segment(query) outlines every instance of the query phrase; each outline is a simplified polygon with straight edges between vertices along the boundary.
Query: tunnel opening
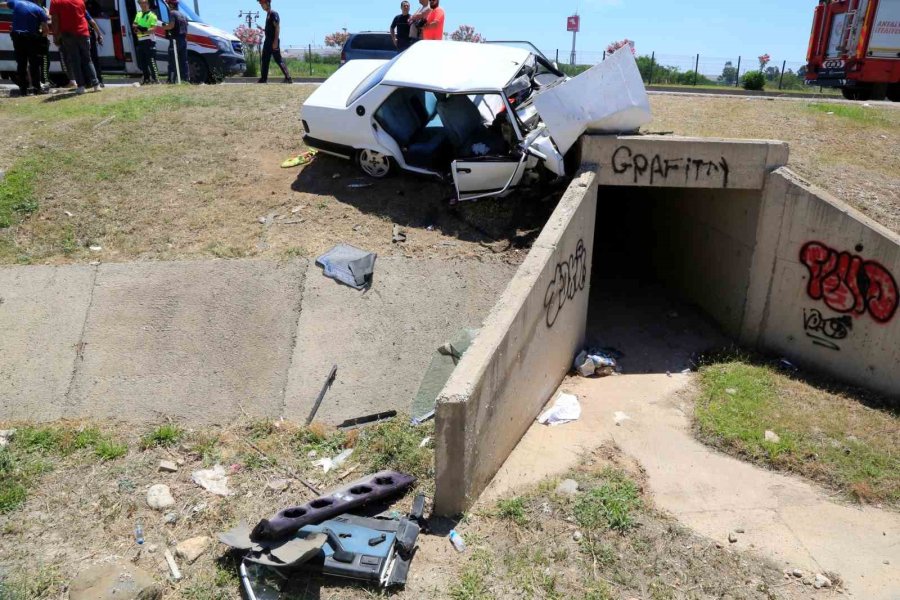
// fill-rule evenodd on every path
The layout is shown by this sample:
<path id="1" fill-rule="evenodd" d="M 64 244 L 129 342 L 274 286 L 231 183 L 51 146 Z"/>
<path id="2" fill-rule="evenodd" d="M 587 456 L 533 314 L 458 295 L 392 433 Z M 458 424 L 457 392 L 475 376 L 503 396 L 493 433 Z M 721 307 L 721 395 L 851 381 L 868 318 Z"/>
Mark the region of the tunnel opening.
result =
<path id="1" fill-rule="evenodd" d="M 676 373 L 692 367 L 698 354 L 727 346 L 739 337 L 743 320 L 762 199 L 759 190 L 698 189 L 649 187 L 599 186 L 586 338 L 589 347 L 614 350 L 625 373 Z"/>

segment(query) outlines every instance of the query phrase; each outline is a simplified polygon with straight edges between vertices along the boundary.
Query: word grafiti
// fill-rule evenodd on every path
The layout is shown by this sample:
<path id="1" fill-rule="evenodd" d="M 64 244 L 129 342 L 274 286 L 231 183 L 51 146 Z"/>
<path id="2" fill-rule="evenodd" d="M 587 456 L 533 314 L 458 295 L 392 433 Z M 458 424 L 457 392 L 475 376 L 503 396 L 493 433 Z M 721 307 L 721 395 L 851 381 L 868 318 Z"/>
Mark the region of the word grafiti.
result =
<path id="1" fill-rule="evenodd" d="M 730 167 L 724 156 L 715 161 L 691 157 L 663 158 L 659 153 L 651 157 L 641 153 L 636 153 L 629 147 L 624 145 L 617 148 L 612 156 L 612 169 L 615 174 L 620 175 L 632 172 L 634 185 L 647 178 L 650 185 L 657 183 L 670 183 L 670 178 L 683 177 L 685 184 L 689 183 L 692 176 L 694 181 L 714 179 L 721 179 L 722 188 L 727 188 L 729 179 Z"/>
<path id="2" fill-rule="evenodd" d="M 587 278 L 587 253 L 583 239 L 579 239 L 575 251 L 564 261 L 556 265 L 554 276 L 549 284 L 545 294 L 544 307 L 546 311 L 546 323 L 548 327 L 553 327 L 560 313 L 568 300 L 574 299 L 577 293 L 585 289 Z"/>
<path id="3" fill-rule="evenodd" d="M 804 329 L 807 336 L 813 340 L 813 344 L 837 351 L 842 350 L 836 342 L 847 338 L 853 326 L 853 321 L 852 317 L 845 315 L 839 317 L 827 318 L 818 309 L 812 308 L 803 310 Z"/>
<path id="4" fill-rule="evenodd" d="M 861 316 L 867 313 L 878 323 L 889 323 L 898 310 L 898 285 L 892 274 L 879 263 L 848 252 L 835 250 L 818 241 L 810 241 L 800 249 L 800 262 L 808 269 L 810 277 L 807 287 L 807 294 L 811 299 L 823 301 L 826 306 L 839 313 Z M 856 251 L 861 252 L 863 246 L 857 246 Z"/>

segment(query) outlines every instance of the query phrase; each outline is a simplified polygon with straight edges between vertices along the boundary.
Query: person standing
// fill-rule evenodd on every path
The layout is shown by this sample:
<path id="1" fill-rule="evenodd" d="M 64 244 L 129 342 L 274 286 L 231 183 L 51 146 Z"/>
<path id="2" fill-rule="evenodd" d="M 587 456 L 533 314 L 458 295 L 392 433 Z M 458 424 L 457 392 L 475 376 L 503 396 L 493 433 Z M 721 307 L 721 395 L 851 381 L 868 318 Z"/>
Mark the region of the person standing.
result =
<path id="1" fill-rule="evenodd" d="M 91 61 L 94 66 L 101 89 L 105 87 L 99 55 L 99 46 L 103 45 L 103 39 L 102 31 L 97 23 L 95 19 L 101 15 L 101 8 L 96 0 L 88 0 L 86 3 L 86 15 L 88 22 L 90 33 L 90 40 L 91 44 L 90 51 Z"/>
<path id="2" fill-rule="evenodd" d="M 294 83 L 280 52 L 280 17 L 278 13 L 272 10 L 271 4 L 271 0 L 259 0 L 259 4 L 267 14 L 265 26 L 264 30 L 265 34 L 261 58 L 261 76 L 258 83 L 267 83 L 270 62 L 273 57 L 284 75 L 283 83 L 289 84 Z"/>
<path id="3" fill-rule="evenodd" d="M 190 82 L 190 77 L 187 50 L 188 21 L 184 14 L 178 10 L 178 0 L 166 0 L 169 8 L 169 20 L 163 27 L 169 40 L 168 59 L 168 73 L 167 80 L 169 84 L 175 84 L 180 82 Z M 176 72 L 176 60 L 178 67 Z"/>
<path id="4" fill-rule="evenodd" d="M 419 0 L 420 6 L 414 14 L 409 17 L 409 22 L 411 26 L 410 33 L 411 43 L 414 43 L 419 40 L 423 39 L 423 28 L 427 19 L 427 17 L 431 10 L 429 0 Z"/>
<path id="5" fill-rule="evenodd" d="M 44 9 L 29 0 L 9 0 L 0 2 L 0 6 L 11 9 L 13 13 L 11 28 L 11 38 L 13 43 L 15 59 L 17 64 L 17 83 L 22 97 L 28 94 L 29 75 L 32 89 L 35 94 L 41 94 L 45 92 L 41 85 L 41 77 L 42 59 L 40 54 L 41 46 L 41 39 L 45 39 L 49 29 L 48 23 L 49 18 Z"/>
<path id="6" fill-rule="evenodd" d="M 67 62 L 78 85 L 75 93 L 83 95 L 88 87 L 94 91 L 100 91 L 99 82 L 90 55 L 90 38 L 86 15 L 86 9 L 84 0 L 54 0 L 50 5 L 50 12 L 54 42 L 64 50 Z"/>
<path id="7" fill-rule="evenodd" d="M 397 49 L 401 52 L 407 49 L 410 45 L 410 3 L 406 0 L 401 1 L 401 14 L 396 16 L 391 24 L 390 31 L 393 43 Z"/>
<path id="8" fill-rule="evenodd" d="M 158 67 L 156 61 L 156 46 L 155 37 L 153 32 L 158 23 L 158 16 L 149 9 L 149 0 L 139 0 L 140 11 L 136 15 L 132 26 L 137 38 L 137 63 L 143 74 L 143 84 L 158 84 Z"/>
<path id="9" fill-rule="evenodd" d="M 430 11 L 427 17 L 421 37 L 426 40 L 442 40 L 443 36 L 445 19 L 444 9 L 440 8 L 440 0 L 430 0 Z"/>

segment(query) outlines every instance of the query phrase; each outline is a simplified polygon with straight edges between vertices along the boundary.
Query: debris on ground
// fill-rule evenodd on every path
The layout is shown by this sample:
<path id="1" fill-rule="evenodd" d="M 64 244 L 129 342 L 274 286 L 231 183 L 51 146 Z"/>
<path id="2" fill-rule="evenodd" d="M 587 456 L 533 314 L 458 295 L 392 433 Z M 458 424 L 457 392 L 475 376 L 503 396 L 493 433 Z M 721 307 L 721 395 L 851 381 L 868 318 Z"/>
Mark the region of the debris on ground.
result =
<path id="1" fill-rule="evenodd" d="M 339 454 L 331 459 L 327 457 L 314 462 L 313 465 L 321 467 L 326 474 L 330 471 L 339 467 L 354 453 L 352 447 L 344 450 Z"/>
<path id="2" fill-rule="evenodd" d="M 728 541 L 732 544 L 737 543 L 738 539 L 737 535 L 734 533 L 729 533 L 728 537 Z"/>
<path id="3" fill-rule="evenodd" d="M 362 289 L 371 285 L 374 271 L 374 267 L 377 255 L 346 244 L 338 244 L 321 256 L 316 259 L 316 264 L 323 267 L 325 275 L 353 288 Z"/>
<path id="4" fill-rule="evenodd" d="M 412 404 L 411 413 L 416 424 L 426 421 L 433 415 L 437 399 L 462 357 L 468 349 L 479 332 L 478 328 L 463 328 L 452 338 L 437 348 L 419 386 L 418 390 Z"/>
<path id="5" fill-rule="evenodd" d="M 339 424 L 336 428 L 343 430 L 353 429 L 365 425 L 376 423 L 393 418 L 397 416 L 397 410 L 390 410 L 360 417 L 348 419 Z"/>
<path id="6" fill-rule="evenodd" d="M 281 168 L 290 168 L 298 166 L 302 166 L 310 163 L 317 154 L 317 150 L 310 150 L 297 156 L 286 159 L 281 165 Z"/>
<path id="7" fill-rule="evenodd" d="M 774 432 L 770 430 L 765 430 L 764 437 L 767 442 L 778 444 L 781 439 L 779 435 Z"/>
<path id="8" fill-rule="evenodd" d="M 556 488 L 556 493 L 566 495 L 574 495 L 578 494 L 579 486 L 578 482 L 573 479 L 565 479 L 558 484 Z"/>
<path id="9" fill-rule="evenodd" d="M 173 556 L 169 550 L 165 548 L 164 553 L 164 557 L 167 564 L 170 570 L 171 575 L 173 580 L 177 581 L 181 579 L 182 577 L 181 573 Z"/>
<path id="10" fill-rule="evenodd" d="M 11 429 L 7 430 L 0 430 L 0 448 L 7 446 L 10 440 L 12 439 L 16 432 L 16 429 Z M 0 304 L 2 304 L 2 299 L 0 299 Z"/>
<path id="11" fill-rule="evenodd" d="M 621 411 L 616 411 L 614 414 L 614 421 L 616 426 L 621 426 L 623 422 L 624 422 L 632 418 L 625 413 Z"/>
<path id="12" fill-rule="evenodd" d="M 178 471 L 178 465 L 173 461 L 163 460 L 159 462 L 158 471 L 168 472 L 172 472 L 173 473 Z"/>
<path id="13" fill-rule="evenodd" d="M 333 384 L 336 378 L 337 368 L 338 368 L 336 363 L 330 371 L 314 403 L 310 413 L 307 418 L 306 425 L 309 426 L 315 417 L 328 390 Z"/>
<path id="14" fill-rule="evenodd" d="M 211 469 L 200 470 L 192 472 L 192 480 L 198 485 L 212 493 L 221 496 L 229 496 L 233 493 L 228 487 L 228 481 L 226 472 L 223 466 L 217 464 Z"/>
<path id="15" fill-rule="evenodd" d="M 163 484 L 157 484 L 150 487 L 147 494 L 147 504 L 152 508 L 156 510 L 162 510 L 175 505 L 175 501 L 168 486 Z"/>
<path id="16" fill-rule="evenodd" d="M 374 184 L 370 183 L 352 183 L 347 186 L 350 189 L 362 189 L 371 187 Z"/>
<path id="17" fill-rule="evenodd" d="M 80 573 L 69 585 L 69 600 L 157 600 L 162 598 L 162 589 L 155 583 L 154 578 L 145 571 L 124 561 L 118 561 L 111 563 L 94 566 Z"/>
<path id="18" fill-rule="evenodd" d="M 176 546 L 176 556 L 185 559 L 190 564 L 196 561 L 208 548 L 211 542 L 210 538 L 206 536 L 199 536 L 183 541 Z"/>
<path id="19" fill-rule="evenodd" d="M 538 422 L 546 425 L 553 426 L 567 423 L 575 421 L 579 419 L 581 415 L 581 408 L 576 396 L 571 394 L 561 393 L 556 399 L 553 405 L 538 417 Z"/>
<path id="20" fill-rule="evenodd" d="M 267 482 L 267 488 L 272 491 L 277 492 L 283 492 L 287 490 L 290 486 L 291 482 L 286 479 L 277 479 Z"/>
<path id="21" fill-rule="evenodd" d="M 407 234 L 400 226 L 395 224 L 392 231 L 392 243 L 401 243 L 407 241 Z"/>
<path id="22" fill-rule="evenodd" d="M 585 377 L 602 377 L 617 374 L 617 362 L 614 357 L 599 350 L 586 349 L 581 351 L 575 358 L 573 366 L 576 372 Z"/>

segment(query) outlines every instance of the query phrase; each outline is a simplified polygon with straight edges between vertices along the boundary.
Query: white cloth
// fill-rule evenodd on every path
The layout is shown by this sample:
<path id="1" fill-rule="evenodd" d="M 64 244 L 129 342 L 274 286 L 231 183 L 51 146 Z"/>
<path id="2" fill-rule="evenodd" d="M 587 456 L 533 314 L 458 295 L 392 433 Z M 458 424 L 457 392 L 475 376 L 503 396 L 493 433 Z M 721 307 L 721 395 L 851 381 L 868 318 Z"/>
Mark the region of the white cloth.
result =
<path id="1" fill-rule="evenodd" d="M 538 422 L 546 425 L 553 426 L 571 422 L 579 419 L 581 415 L 581 408 L 576 396 L 571 394 L 562 393 L 557 398 L 553 405 L 538 417 Z"/>

